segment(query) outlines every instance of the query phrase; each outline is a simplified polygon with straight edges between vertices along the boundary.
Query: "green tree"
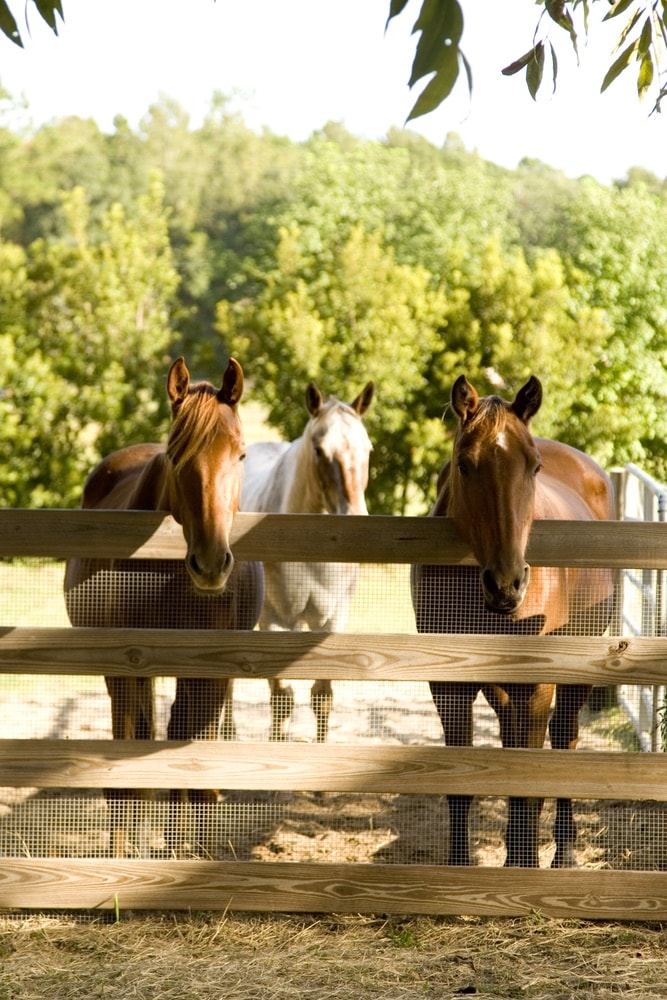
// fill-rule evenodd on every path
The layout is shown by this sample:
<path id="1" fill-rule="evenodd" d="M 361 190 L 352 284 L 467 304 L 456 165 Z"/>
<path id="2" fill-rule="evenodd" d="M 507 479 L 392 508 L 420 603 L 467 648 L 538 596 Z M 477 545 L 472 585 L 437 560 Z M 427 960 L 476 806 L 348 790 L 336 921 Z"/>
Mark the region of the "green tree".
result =
<path id="1" fill-rule="evenodd" d="M 236 304 L 223 301 L 218 306 L 218 329 L 237 356 L 252 359 L 253 394 L 268 405 L 270 421 L 290 440 L 301 434 L 305 421 L 303 398 L 308 381 L 315 379 L 324 391 L 350 401 L 369 378 L 376 382 L 378 397 L 366 420 L 374 447 L 369 498 L 370 509 L 376 513 L 407 510 L 413 482 L 422 479 L 435 458 L 429 447 L 438 442 L 436 433 L 429 434 L 423 406 L 424 369 L 435 345 L 445 312 L 443 293 L 431 287 L 431 277 L 425 269 L 397 263 L 393 251 L 383 245 L 379 233 L 369 234 L 356 225 L 343 244 L 331 249 L 331 268 L 322 269 L 311 252 L 308 235 L 296 226 L 281 232 L 274 272 L 267 276 L 265 287 L 256 302 Z"/>
<path id="2" fill-rule="evenodd" d="M 153 440 L 164 432 L 167 416 L 163 390 L 164 368 L 175 337 L 170 325 L 170 309 L 177 283 L 168 240 L 161 185 L 156 181 L 150 195 L 140 201 L 133 219 L 128 219 L 120 206 L 113 206 L 102 218 L 102 239 L 90 239 L 90 218 L 83 191 L 77 188 L 63 199 L 69 231 L 57 241 L 37 240 L 23 260 L 15 247 L 3 248 L 15 283 L 12 293 L 17 303 L 11 323 L 5 313 L 0 333 L 7 348 L 1 363 L 5 431 L 0 442 L 0 495 L 5 506 L 53 506 L 77 504 L 85 476 L 102 455 L 132 442 Z"/>

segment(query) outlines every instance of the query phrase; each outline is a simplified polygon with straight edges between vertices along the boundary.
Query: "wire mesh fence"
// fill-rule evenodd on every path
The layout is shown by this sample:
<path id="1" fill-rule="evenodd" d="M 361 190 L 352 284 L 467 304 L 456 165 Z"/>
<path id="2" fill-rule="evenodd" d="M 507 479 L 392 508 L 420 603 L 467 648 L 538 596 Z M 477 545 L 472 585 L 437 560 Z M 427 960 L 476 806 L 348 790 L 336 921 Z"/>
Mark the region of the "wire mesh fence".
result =
<path id="1" fill-rule="evenodd" d="M 150 800 L 108 802 L 101 790 L 80 791 L 0 788 L 0 854 L 9 857 L 104 857 L 110 852 L 110 813 L 114 809 L 131 832 L 127 848 L 129 856 L 286 861 L 331 861 L 412 864 L 443 864 L 447 862 L 448 805 L 445 795 L 239 791 L 223 793 L 218 803 L 173 803 L 165 792 Z M 102 676 L 82 676 L 0 674 L 0 737 L 22 739 L 110 739 L 111 731 L 109 700 Z M 328 742 L 362 747 L 369 745 L 437 745 L 443 742 L 442 726 L 426 681 L 335 682 Z M 663 804 L 589 801 L 574 804 L 578 828 L 577 861 L 581 866 L 660 870 L 667 866 L 667 815 Z M 24 559 L 0 562 L 0 626 L 65 627 L 70 624 L 62 595 L 64 564 L 50 560 Z M 410 570 L 406 565 L 363 565 L 346 629 L 362 638 L 368 633 L 411 634 L 416 632 L 410 594 Z M 235 680 L 232 724 L 221 717 L 220 738 L 250 743 L 269 740 L 271 720 L 270 694 L 267 680 Z M 633 726 L 613 696 L 597 697 L 581 713 L 580 748 L 627 751 L 641 749 Z M 503 865 L 507 802 L 501 797 L 476 798 L 470 823 L 473 858 L 478 865 Z M 290 681 L 295 702 L 286 737 L 291 741 L 314 742 L 316 731 L 311 702 L 311 682 L 304 678 Z M 499 746 L 498 719 L 480 694 L 474 705 L 475 746 Z M 155 680 L 157 738 L 164 739 L 176 682 L 169 677 Z M 546 803 L 540 825 L 540 865 L 549 865 L 553 856 L 553 803 Z M 460 622 L 461 631 L 474 632 L 480 623 Z M 617 617 L 609 629 L 620 631 Z"/>

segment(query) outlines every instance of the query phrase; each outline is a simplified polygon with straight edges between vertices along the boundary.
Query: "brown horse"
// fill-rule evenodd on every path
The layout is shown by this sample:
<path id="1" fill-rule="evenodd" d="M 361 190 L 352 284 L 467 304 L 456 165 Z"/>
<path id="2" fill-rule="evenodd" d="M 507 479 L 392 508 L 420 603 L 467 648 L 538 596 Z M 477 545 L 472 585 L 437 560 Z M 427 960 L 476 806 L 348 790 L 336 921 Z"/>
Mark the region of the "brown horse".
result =
<path id="1" fill-rule="evenodd" d="M 451 403 L 459 422 L 451 459 L 440 473 L 438 498 L 430 516 L 450 516 L 481 567 L 418 565 L 412 569 L 413 601 L 418 632 L 578 635 L 602 633 L 609 623 L 614 582 L 610 570 L 537 568 L 527 565 L 525 554 L 533 519 L 605 520 L 614 518 L 613 492 L 609 478 L 590 457 L 562 443 L 533 437 L 527 425 L 541 405 L 542 389 L 538 379 L 531 376 L 511 404 L 495 396 L 481 397 L 462 375 L 453 386 Z M 503 747 L 542 748 L 548 725 L 551 746 L 556 749 L 575 749 L 578 738 L 578 714 L 592 689 L 581 685 L 557 685 L 554 713 L 549 720 L 554 684 L 482 684 L 472 681 L 468 683 L 431 682 L 431 689 L 448 745 L 472 746 L 472 705 L 480 689 L 498 716 Z M 506 836 L 506 865 L 538 867 L 538 824 L 542 800 L 515 797 L 510 800 Z M 450 816 L 450 864 L 469 865 L 468 817 L 472 796 L 454 795 L 448 797 Z M 553 868 L 574 864 L 575 825 L 570 800 L 558 800 L 554 832 L 556 847 Z"/>
<path id="2" fill-rule="evenodd" d="M 243 372 L 237 361 L 230 360 L 219 389 L 206 382 L 192 384 L 183 357 L 173 363 L 166 378 L 173 419 L 166 444 L 134 444 L 110 455 L 95 467 L 84 485 L 82 506 L 86 508 L 124 510 L 149 510 L 169 512 L 182 527 L 187 547 L 185 561 L 69 559 L 65 577 L 65 595 L 69 618 L 74 626 L 121 627 L 252 629 L 258 620 L 263 600 L 263 571 L 260 563 L 235 563 L 230 547 L 230 533 L 239 502 L 245 446 L 238 406 L 243 390 Z M 228 687 L 227 679 L 178 679 L 167 732 L 169 740 L 216 739 Z M 112 732 L 115 739 L 155 739 L 154 687 L 152 678 L 106 677 L 111 702 Z M 124 853 L 123 832 L 115 830 L 114 853 Z M 214 793 L 191 792 L 190 799 L 207 802 Z M 108 792 L 110 800 L 124 799 L 128 792 Z"/>

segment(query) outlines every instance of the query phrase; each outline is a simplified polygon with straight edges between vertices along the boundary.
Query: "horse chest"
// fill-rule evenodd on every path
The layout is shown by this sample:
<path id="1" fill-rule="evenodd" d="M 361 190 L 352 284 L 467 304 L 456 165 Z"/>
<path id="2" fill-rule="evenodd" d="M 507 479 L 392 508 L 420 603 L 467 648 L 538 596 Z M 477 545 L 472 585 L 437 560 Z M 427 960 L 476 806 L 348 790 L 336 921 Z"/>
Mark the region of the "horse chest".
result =
<path id="1" fill-rule="evenodd" d="M 265 565 L 265 602 L 261 624 L 263 628 L 303 629 L 333 631 L 343 630 L 347 620 L 351 600 L 358 577 L 358 566 L 351 564 L 308 563 L 276 563 Z"/>

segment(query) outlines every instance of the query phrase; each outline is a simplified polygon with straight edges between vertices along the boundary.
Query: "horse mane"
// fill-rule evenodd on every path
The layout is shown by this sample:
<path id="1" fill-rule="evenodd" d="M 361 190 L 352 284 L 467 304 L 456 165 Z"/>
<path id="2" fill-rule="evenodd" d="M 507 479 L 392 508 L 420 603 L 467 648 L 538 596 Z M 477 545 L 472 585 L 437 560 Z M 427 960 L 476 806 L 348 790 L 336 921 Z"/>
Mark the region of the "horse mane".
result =
<path id="1" fill-rule="evenodd" d="M 500 397 L 492 395 L 487 397 L 481 397 L 477 408 L 465 423 L 465 431 L 474 432 L 483 421 L 489 424 L 488 430 L 491 434 L 501 433 L 505 429 L 510 409 L 509 404 Z"/>
<path id="2" fill-rule="evenodd" d="M 488 431 L 492 434 L 500 434 L 505 429 L 510 408 L 506 401 L 497 396 L 480 397 L 478 408 L 466 422 L 464 428 L 459 428 L 455 438 L 454 447 L 455 450 L 463 433 L 467 434 L 475 431 L 479 425 L 486 420 L 489 424 Z M 452 497 L 450 482 L 451 461 L 447 461 L 439 473 L 437 484 L 436 503 L 431 513 L 441 516 L 450 514 Z"/>
<path id="3" fill-rule="evenodd" d="M 312 416 L 311 420 L 308 422 L 311 427 L 316 427 L 318 423 L 339 412 L 346 422 L 353 420 L 355 425 L 360 422 L 360 416 L 351 405 L 339 399 L 335 396 L 329 396 L 325 400 L 319 412 Z"/>
<path id="4" fill-rule="evenodd" d="M 206 382 L 194 383 L 190 388 L 187 395 L 176 411 L 169 433 L 166 450 L 167 456 L 175 472 L 178 472 L 193 459 L 195 455 L 206 449 L 218 430 L 220 418 L 218 389 Z"/>

